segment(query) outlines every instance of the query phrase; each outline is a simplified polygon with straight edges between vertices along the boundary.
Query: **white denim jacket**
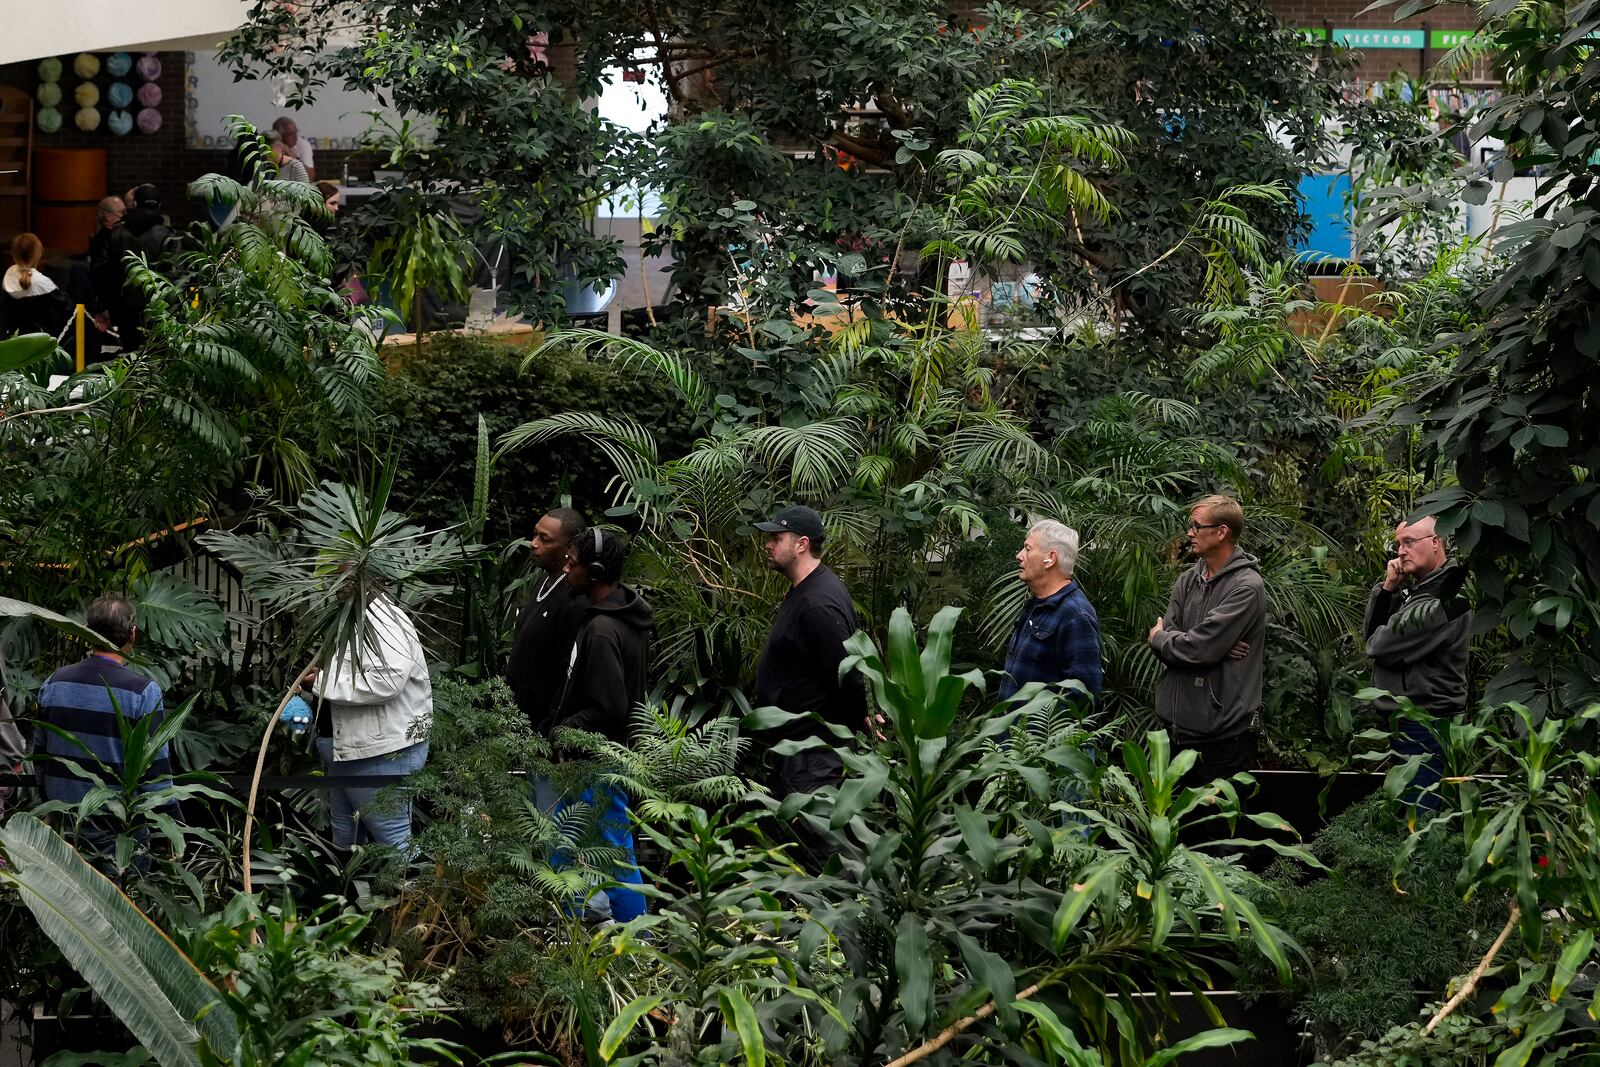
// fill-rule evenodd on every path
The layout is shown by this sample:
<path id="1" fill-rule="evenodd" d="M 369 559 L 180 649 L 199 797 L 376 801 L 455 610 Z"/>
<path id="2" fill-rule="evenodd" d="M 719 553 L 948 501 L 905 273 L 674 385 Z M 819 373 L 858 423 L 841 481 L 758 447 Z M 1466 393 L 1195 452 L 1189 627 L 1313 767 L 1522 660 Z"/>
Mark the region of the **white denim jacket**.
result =
<path id="1" fill-rule="evenodd" d="M 391 598 L 381 595 L 369 602 L 365 615 L 368 630 L 357 658 L 341 652 L 314 686 L 331 709 L 334 758 L 338 761 L 355 760 L 392 753 L 426 739 L 433 711 L 431 683 L 424 653 L 413 622 Z"/>

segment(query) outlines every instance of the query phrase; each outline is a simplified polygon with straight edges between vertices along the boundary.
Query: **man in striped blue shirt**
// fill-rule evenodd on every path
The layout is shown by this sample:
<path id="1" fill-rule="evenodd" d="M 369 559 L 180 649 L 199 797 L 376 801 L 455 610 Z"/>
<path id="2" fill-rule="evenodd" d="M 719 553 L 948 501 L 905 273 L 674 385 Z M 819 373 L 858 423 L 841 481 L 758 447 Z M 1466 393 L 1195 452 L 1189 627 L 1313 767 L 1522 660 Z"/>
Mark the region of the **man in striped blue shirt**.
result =
<path id="1" fill-rule="evenodd" d="M 74 773 L 69 764 L 79 766 L 112 784 L 124 771 L 124 751 L 117 713 L 130 722 L 153 716 L 149 728 L 156 729 L 164 714 L 161 686 L 128 668 L 126 661 L 138 634 L 133 600 L 119 594 L 105 594 L 90 604 L 86 625 L 116 645 L 119 651 L 96 651 L 81 661 L 54 671 L 39 693 L 39 720 L 75 737 L 79 744 L 48 730 L 39 730 L 36 742 L 36 769 L 45 798 L 76 805 L 94 785 L 90 779 Z M 140 789 L 148 793 L 171 786 L 171 769 L 169 748 L 163 745 Z M 110 837 L 100 829 L 86 827 L 80 832 L 81 844 L 99 849 L 109 844 Z"/>

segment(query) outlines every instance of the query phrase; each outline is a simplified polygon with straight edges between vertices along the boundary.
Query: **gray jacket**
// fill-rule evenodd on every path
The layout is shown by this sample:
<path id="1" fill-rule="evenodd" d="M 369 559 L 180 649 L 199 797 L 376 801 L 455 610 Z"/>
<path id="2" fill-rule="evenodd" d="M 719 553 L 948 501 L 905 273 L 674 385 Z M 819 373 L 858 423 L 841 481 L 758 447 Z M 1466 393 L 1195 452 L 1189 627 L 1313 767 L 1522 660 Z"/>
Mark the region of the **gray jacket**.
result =
<path id="1" fill-rule="evenodd" d="M 1155 711 L 1178 740 L 1220 740 L 1244 733 L 1256 726 L 1262 701 L 1267 598 L 1256 558 L 1236 548 L 1232 557 L 1209 582 L 1203 559 L 1177 579 L 1163 621 L 1164 629 L 1155 635 L 1151 647 L 1166 669 L 1157 687 Z M 1249 652 L 1242 660 L 1228 658 L 1233 645 L 1242 640 L 1249 644 Z"/>
<path id="2" fill-rule="evenodd" d="M 1372 686 L 1406 697 L 1429 714 L 1441 717 L 1456 716 L 1467 710 L 1467 673 L 1473 616 L 1459 592 L 1466 574 L 1457 562 L 1449 561 L 1412 587 L 1403 587 L 1391 594 L 1378 583 L 1371 590 L 1365 616 L 1366 653 L 1373 661 Z M 1380 697 L 1373 705 L 1385 713 L 1396 709 L 1395 700 Z"/>

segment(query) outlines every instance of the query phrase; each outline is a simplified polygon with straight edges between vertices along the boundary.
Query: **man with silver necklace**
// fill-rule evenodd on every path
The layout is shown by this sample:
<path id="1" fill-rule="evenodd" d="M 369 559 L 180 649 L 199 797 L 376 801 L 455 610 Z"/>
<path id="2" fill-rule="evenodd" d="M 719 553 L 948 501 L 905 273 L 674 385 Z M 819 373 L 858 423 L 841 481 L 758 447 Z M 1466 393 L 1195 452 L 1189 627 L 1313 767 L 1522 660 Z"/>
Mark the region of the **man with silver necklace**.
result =
<path id="1" fill-rule="evenodd" d="M 587 603 L 566 581 L 564 572 L 571 547 L 588 526 L 582 514 L 572 508 L 560 507 L 548 512 L 535 523 L 530 545 L 535 565 L 542 572 L 520 614 L 507 666 L 506 679 L 520 707 L 537 733 L 547 736 L 553 727 L 559 698 L 563 689 L 577 632 Z"/>

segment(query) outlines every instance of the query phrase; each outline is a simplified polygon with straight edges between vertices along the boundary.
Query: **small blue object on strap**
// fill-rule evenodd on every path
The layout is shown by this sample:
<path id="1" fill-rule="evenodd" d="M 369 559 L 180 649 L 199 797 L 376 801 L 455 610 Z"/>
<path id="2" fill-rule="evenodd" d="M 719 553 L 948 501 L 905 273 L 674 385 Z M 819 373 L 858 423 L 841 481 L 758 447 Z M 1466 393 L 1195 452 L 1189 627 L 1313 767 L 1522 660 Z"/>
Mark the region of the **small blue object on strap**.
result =
<path id="1" fill-rule="evenodd" d="M 300 695 L 294 695 L 286 704 L 280 714 L 280 722 L 286 726 L 292 734 L 297 735 L 302 734 L 312 720 L 313 714 L 310 706 Z"/>

